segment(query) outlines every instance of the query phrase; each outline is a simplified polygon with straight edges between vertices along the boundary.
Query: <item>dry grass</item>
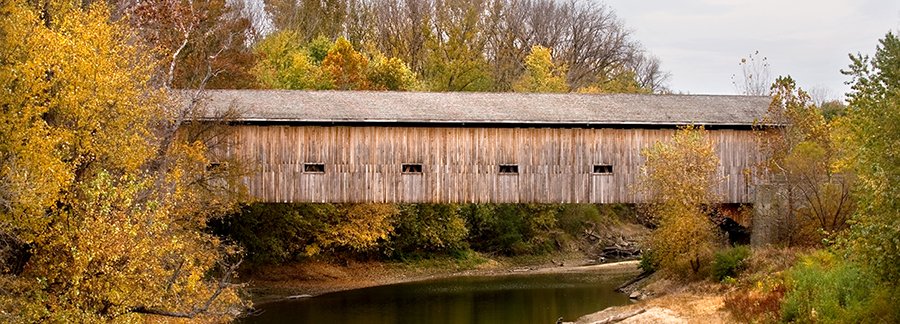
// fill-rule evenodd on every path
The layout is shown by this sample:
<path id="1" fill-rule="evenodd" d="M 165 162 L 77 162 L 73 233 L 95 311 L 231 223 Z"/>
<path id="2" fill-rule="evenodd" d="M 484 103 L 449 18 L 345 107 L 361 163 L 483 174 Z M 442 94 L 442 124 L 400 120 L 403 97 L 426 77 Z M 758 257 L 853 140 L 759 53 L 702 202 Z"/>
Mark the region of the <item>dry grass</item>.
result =
<path id="1" fill-rule="evenodd" d="M 781 306 L 786 290 L 784 283 L 785 271 L 795 264 L 799 257 L 813 250 L 806 248 L 784 248 L 765 247 L 753 249 L 753 253 L 749 259 L 747 268 L 732 285 L 733 289 L 725 296 L 724 303 L 725 309 L 732 314 L 734 319 L 743 322 L 751 322 L 770 323 L 777 322 L 781 316 Z"/>
<path id="2" fill-rule="evenodd" d="M 782 284 L 778 283 L 771 287 L 755 289 L 740 289 L 728 294 L 724 299 L 724 308 L 731 314 L 733 318 L 741 322 L 773 323 L 778 322 L 781 316 L 781 303 L 786 291 L 786 287 Z"/>
<path id="3" fill-rule="evenodd" d="M 744 273 L 751 275 L 762 274 L 766 275 L 770 274 L 779 273 L 791 267 L 801 255 L 808 254 L 814 250 L 810 248 L 779 248 L 767 246 L 767 247 L 752 248 L 752 253 L 748 261 L 748 266 Z"/>

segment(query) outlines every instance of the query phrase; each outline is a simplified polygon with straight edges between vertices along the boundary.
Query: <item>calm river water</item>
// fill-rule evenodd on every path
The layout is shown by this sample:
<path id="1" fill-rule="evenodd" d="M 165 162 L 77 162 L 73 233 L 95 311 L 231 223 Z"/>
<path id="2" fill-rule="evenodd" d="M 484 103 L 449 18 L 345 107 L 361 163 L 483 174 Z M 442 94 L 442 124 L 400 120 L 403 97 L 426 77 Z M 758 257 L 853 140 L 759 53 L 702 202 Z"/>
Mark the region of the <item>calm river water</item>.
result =
<path id="1" fill-rule="evenodd" d="M 279 302 L 260 305 L 261 314 L 243 319 L 239 323 L 323 323 L 327 324 L 356 323 L 376 324 L 383 323 L 539 323 L 544 324 L 555 323 L 560 316 L 567 321 L 572 321 L 579 317 L 612 306 L 629 304 L 627 296 L 613 291 L 615 287 L 630 278 L 596 273 L 566 273 L 562 274 L 539 274 L 496 276 L 458 277 L 374 287 L 326 294 L 306 299 Z"/>

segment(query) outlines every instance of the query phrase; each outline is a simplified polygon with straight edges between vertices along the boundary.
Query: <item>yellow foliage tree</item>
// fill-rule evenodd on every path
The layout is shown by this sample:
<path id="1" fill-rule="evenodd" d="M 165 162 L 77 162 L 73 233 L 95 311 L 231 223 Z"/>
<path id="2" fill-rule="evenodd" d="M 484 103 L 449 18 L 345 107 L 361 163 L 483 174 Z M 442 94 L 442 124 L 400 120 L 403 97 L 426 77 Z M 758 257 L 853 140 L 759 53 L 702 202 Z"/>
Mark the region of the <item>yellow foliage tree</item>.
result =
<path id="1" fill-rule="evenodd" d="M 374 204 L 351 204 L 340 208 L 338 212 L 331 215 L 330 220 L 324 224 L 322 231 L 316 235 L 316 242 L 307 247 L 307 254 L 315 254 L 309 252 L 318 251 L 320 247 L 343 248 L 355 251 L 365 251 L 375 248 L 380 241 L 384 241 L 393 230 L 392 217 L 400 211 L 393 205 L 372 203 Z"/>
<path id="2" fill-rule="evenodd" d="M 256 52 L 258 56 L 258 60 L 252 71 L 254 75 L 263 87 L 273 89 L 310 89 L 321 90 L 333 88 L 330 76 L 318 66 L 303 47 L 298 44 L 299 36 L 293 31 L 280 31 L 259 42 L 256 46 Z"/>
<path id="3" fill-rule="evenodd" d="M 651 211 L 658 224 L 650 239 L 650 254 L 660 269 L 674 273 L 691 273 L 696 274 L 712 255 L 716 234 L 715 229 L 705 209 L 716 200 L 712 191 L 717 182 L 716 172 L 719 161 L 708 139 L 707 132 L 701 127 L 687 126 L 678 130 L 670 143 L 658 143 L 642 152 L 647 161 L 643 168 L 642 189 L 647 196 Z"/>
<path id="4" fill-rule="evenodd" d="M 387 57 L 380 53 L 376 53 L 373 58 L 367 77 L 371 83 L 372 90 L 385 90 L 402 91 L 411 90 L 416 87 L 416 78 L 415 74 L 403 60 L 395 57 Z"/>
<path id="5" fill-rule="evenodd" d="M 513 85 L 513 90 L 517 92 L 554 92 L 563 93 L 569 91 L 569 86 L 566 80 L 566 70 L 565 66 L 558 66 L 553 62 L 552 57 L 551 49 L 538 45 L 532 47 L 531 52 L 525 59 L 524 63 L 526 68 L 524 73 Z"/>
<path id="6" fill-rule="evenodd" d="M 234 182 L 212 182 L 206 145 L 201 141 L 190 141 L 190 132 L 171 142 L 165 134 L 173 111 L 165 93 L 148 86 L 154 64 L 142 49 L 132 44 L 129 32 L 121 25 L 110 22 L 108 10 L 102 2 L 84 6 L 81 2 L 49 1 L 36 8 L 23 1 L 3 1 L 0 8 L 0 86 L 5 93 L 0 97 L 0 204 L 0 259 L 5 266 L 0 273 L 0 320 L 15 322 L 55 322 L 146 321 L 152 315 L 223 321 L 231 319 L 246 306 L 239 296 L 238 287 L 228 282 L 236 266 L 227 262 L 239 252 L 203 231 L 209 218 L 235 207 Z"/>

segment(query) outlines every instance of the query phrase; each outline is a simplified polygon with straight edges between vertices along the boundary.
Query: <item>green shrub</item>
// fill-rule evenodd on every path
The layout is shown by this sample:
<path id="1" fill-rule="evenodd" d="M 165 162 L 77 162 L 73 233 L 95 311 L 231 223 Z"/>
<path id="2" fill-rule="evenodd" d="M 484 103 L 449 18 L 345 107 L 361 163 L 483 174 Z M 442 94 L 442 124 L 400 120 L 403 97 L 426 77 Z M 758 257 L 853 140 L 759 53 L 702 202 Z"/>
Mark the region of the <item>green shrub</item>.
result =
<path id="1" fill-rule="evenodd" d="M 404 257 L 410 254 L 433 253 L 446 253 L 466 249 L 466 244 L 465 240 L 469 233 L 465 220 L 460 214 L 460 206 L 451 204 L 403 204 L 398 206 L 399 212 L 395 221 L 395 230 L 391 236 L 388 246 L 388 254 L 394 257 Z"/>
<path id="2" fill-rule="evenodd" d="M 251 264 L 267 264 L 280 263 L 292 260 L 301 255 L 307 246 L 314 243 L 315 239 L 313 234 L 316 228 L 324 226 L 323 221 L 327 215 L 337 213 L 337 208 L 331 204 L 253 204 L 243 207 L 239 213 L 212 222 L 210 226 L 216 234 L 239 244 L 245 248 L 246 258 Z"/>
<path id="3" fill-rule="evenodd" d="M 659 266 L 658 261 L 654 257 L 653 250 L 645 250 L 641 255 L 639 266 L 640 269 L 645 272 L 655 272 Z"/>
<path id="4" fill-rule="evenodd" d="M 476 251 L 506 255 L 540 254 L 556 250 L 561 246 L 562 232 L 559 228 L 558 216 L 560 211 L 559 205 L 547 204 L 473 204 L 462 207 L 470 232 L 468 240 L 471 247 Z"/>
<path id="5" fill-rule="evenodd" d="M 722 281 L 729 277 L 734 278 L 747 266 L 746 262 L 751 253 L 750 247 L 744 246 L 736 246 L 738 247 L 729 248 L 715 253 L 712 268 L 712 274 L 715 279 L 719 281 Z"/>
<path id="6" fill-rule="evenodd" d="M 514 254 L 512 246 L 518 246 L 515 250 L 519 252 L 523 251 L 525 222 L 523 217 L 517 213 L 517 210 L 509 205 L 481 204 L 472 204 L 464 207 L 464 213 L 470 232 L 468 239 L 470 246 L 477 251 L 510 255 Z"/>
<path id="7" fill-rule="evenodd" d="M 863 273 L 858 266 L 849 261 L 839 258 L 828 252 L 820 251 L 805 258 L 789 271 L 787 281 L 788 290 L 782 305 L 782 320 L 792 322 L 891 322 L 897 320 L 897 305 L 890 306 L 891 300 L 896 301 L 896 297 L 877 286 L 872 277 Z M 884 307 L 886 299 L 888 307 Z"/>
<path id="8" fill-rule="evenodd" d="M 574 237 L 582 235 L 583 231 L 598 224 L 604 223 L 605 219 L 601 215 L 601 213 L 597 206 L 592 204 L 564 204 L 561 209 L 558 216 L 558 220 L 559 228 L 565 233 Z"/>

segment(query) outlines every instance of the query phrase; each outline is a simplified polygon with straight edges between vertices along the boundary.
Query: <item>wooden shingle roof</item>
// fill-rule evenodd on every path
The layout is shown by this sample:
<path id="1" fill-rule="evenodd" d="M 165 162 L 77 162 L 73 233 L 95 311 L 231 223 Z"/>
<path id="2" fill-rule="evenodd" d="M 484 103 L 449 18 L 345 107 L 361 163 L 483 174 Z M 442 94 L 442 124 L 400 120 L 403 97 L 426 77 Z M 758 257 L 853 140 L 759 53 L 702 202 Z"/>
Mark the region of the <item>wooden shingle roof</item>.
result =
<path id="1" fill-rule="evenodd" d="M 210 90 L 206 92 L 209 111 L 214 112 L 233 106 L 243 112 L 239 122 L 256 123 L 391 123 L 438 124 L 529 124 L 536 125 L 547 124 L 580 126 L 603 125 L 680 125 L 691 124 L 726 127 L 731 126 L 749 126 L 763 117 L 771 101 L 770 97 L 758 96 L 703 95 L 565 94 L 489 93 L 446 92 L 442 93 L 414 92 L 252 90 L 251 90 Z"/>

